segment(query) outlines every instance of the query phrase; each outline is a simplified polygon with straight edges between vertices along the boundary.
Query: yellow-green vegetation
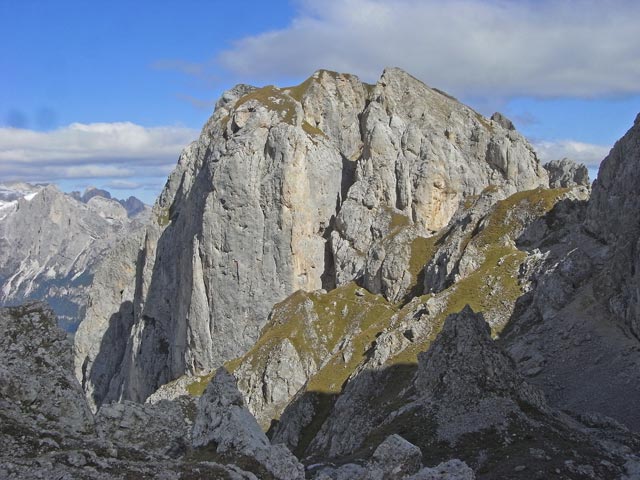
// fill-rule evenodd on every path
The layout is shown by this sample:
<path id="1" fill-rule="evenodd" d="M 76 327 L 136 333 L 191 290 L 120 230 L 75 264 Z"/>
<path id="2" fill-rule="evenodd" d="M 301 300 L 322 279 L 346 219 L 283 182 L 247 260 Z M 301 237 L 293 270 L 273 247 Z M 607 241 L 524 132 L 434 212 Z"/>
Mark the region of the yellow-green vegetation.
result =
<path id="1" fill-rule="evenodd" d="M 480 113 L 474 112 L 477 119 L 482 126 L 491 133 L 494 133 L 494 128 L 492 124 L 483 116 Z"/>
<path id="2" fill-rule="evenodd" d="M 408 267 L 408 270 L 411 275 L 412 281 L 409 291 L 415 287 L 416 287 L 421 273 L 424 267 L 432 258 L 436 251 L 436 245 L 440 235 L 437 234 L 430 237 L 417 237 L 412 240 L 411 245 L 411 254 Z"/>
<path id="3" fill-rule="evenodd" d="M 310 135 L 315 136 L 322 136 L 326 137 L 325 133 L 320 129 L 314 126 L 313 126 L 306 121 L 302 121 L 302 127 L 305 132 Z"/>
<path id="4" fill-rule="evenodd" d="M 354 283 L 350 283 L 325 294 L 299 291 L 275 306 L 270 322 L 264 327 L 260 338 L 254 346 L 244 357 L 243 363 L 248 360 L 253 367 L 259 368 L 266 360 L 266 355 L 285 339 L 289 340 L 301 356 L 313 359 L 316 364 L 321 364 L 325 358 L 346 335 L 368 330 L 381 319 L 388 319 L 394 311 L 391 305 L 380 295 L 374 295 L 361 289 Z"/>
<path id="5" fill-rule="evenodd" d="M 192 396 L 201 396 L 213 377 L 216 371 L 213 371 L 208 374 L 200 376 L 196 376 L 194 382 L 190 384 L 186 387 L 187 392 Z"/>
<path id="6" fill-rule="evenodd" d="M 296 101 L 301 102 L 304 95 L 309 88 L 316 80 L 313 76 L 297 86 L 280 89 L 271 85 L 255 90 L 240 98 L 235 105 L 236 109 L 249 101 L 256 100 L 272 111 L 278 112 L 283 122 L 293 125 L 297 124 L 296 113 Z M 306 133 L 312 136 L 326 136 L 322 130 L 305 121 L 303 121 L 301 126 Z M 224 128 L 228 121 L 228 117 L 224 117 L 222 123 Z"/>
<path id="7" fill-rule="evenodd" d="M 271 317 L 253 348 L 243 357 L 227 362 L 226 367 L 231 372 L 248 363 L 252 369 L 264 368 L 269 355 L 287 338 L 303 359 L 312 359 L 315 365 L 323 365 L 309 380 L 305 390 L 333 397 L 340 392 L 348 378 L 366 358 L 375 339 L 393 322 L 398 323 L 415 312 L 416 303 L 422 304 L 435 295 L 444 301 L 444 307 L 430 322 L 428 333 L 388 361 L 388 365 L 409 365 L 417 363 L 417 354 L 428 349 L 438 335 L 447 316 L 460 311 L 468 304 L 476 311 L 483 312 L 487 318 L 508 318 L 516 300 L 522 293 L 518 280 L 518 270 L 526 254 L 515 247 L 514 240 L 528 221 L 546 214 L 568 190 L 564 189 L 549 190 L 538 189 L 515 194 L 495 205 L 485 222 L 482 231 L 470 235 L 463 244 L 476 250 L 479 265 L 475 270 L 442 292 L 422 296 L 406 305 L 392 304 L 379 295 L 372 294 L 352 283 L 325 293 L 299 291 L 275 306 Z M 425 264 L 432 258 L 445 230 L 431 237 L 416 237 L 411 243 L 411 256 L 408 271 L 416 280 Z M 393 233 L 411 227 L 408 217 L 392 212 L 390 225 Z M 211 378 L 212 374 L 200 377 L 188 388 L 192 395 L 201 394 Z M 493 333 L 498 334 L 505 325 L 493 324 Z M 337 348 L 347 338 L 346 344 Z"/>
<path id="8" fill-rule="evenodd" d="M 312 76 L 303 82 L 297 86 L 287 87 L 283 89 L 287 92 L 289 96 L 300 102 L 302 101 L 304 96 L 312 84 L 318 80 Z"/>
<path id="9" fill-rule="evenodd" d="M 259 102 L 269 109 L 279 113 L 284 122 L 293 125 L 295 124 L 296 106 L 295 101 L 288 95 L 273 85 L 269 85 L 259 89 L 255 90 L 239 99 L 235 106 L 236 109 L 248 102 L 254 100 Z"/>
<path id="10" fill-rule="evenodd" d="M 170 221 L 169 209 L 163 208 L 158 214 L 156 218 L 156 220 L 159 226 L 163 227 L 168 225 Z"/>
<path id="11" fill-rule="evenodd" d="M 482 260 L 479 267 L 470 274 L 439 294 L 446 296 L 446 306 L 432 322 L 432 332 L 427 338 L 413 344 L 391 360 L 389 364 L 417 363 L 417 354 L 427 349 L 440 331 L 447 316 L 460 311 L 468 304 L 476 312 L 484 312 L 487 318 L 499 317 L 498 313 L 510 313 L 517 299 L 523 293 L 518 281 L 518 270 L 526 254 L 515 247 L 513 241 L 522 228 L 525 217 L 539 217 L 551 210 L 556 203 L 569 189 L 555 189 L 551 190 L 538 188 L 534 190 L 519 192 L 496 204 L 487 221 L 485 228 L 472 238 L 467 239 L 466 244 L 474 246 Z M 495 336 L 503 330 L 504 324 L 493 324 L 492 332 Z"/>

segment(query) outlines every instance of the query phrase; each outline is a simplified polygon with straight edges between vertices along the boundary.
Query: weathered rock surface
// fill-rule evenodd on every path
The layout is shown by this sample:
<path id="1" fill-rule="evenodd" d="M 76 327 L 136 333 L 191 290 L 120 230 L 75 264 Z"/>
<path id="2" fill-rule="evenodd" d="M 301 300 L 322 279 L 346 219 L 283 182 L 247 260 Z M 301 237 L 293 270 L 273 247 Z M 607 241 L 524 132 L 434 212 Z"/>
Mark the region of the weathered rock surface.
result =
<path id="1" fill-rule="evenodd" d="M 0 412 L 4 434 L 11 430 L 13 425 L 24 424 L 24 428 L 54 431 L 58 435 L 76 436 L 94 431 L 94 421 L 81 388 L 73 374 L 73 361 L 71 344 L 64 333 L 56 327 L 56 321 L 52 311 L 43 303 L 30 303 L 23 306 L 0 309 Z"/>
<path id="2" fill-rule="evenodd" d="M 636 461 L 632 453 L 639 438 L 612 428 L 593 429 L 551 408 L 540 390 L 528 384 L 516 370 L 513 362 L 490 337 L 490 329 L 482 317 L 467 308 L 460 313 L 449 316 L 438 338 L 427 352 L 420 354 L 417 367 L 380 373 L 362 371 L 351 379 L 308 449 L 311 459 L 332 457 L 371 458 L 369 465 L 376 464 L 377 441 L 397 433 L 422 450 L 422 461 L 431 464 L 445 461 L 455 455 L 482 473 L 481 478 L 531 478 L 531 468 L 540 478 L 560 472 L 573 479 L 578 465 L 584 470 L 592 471 L 595 478 L 614 477 L 623 473 L 625 461 Z M 541 449 L 545 460 L 542 464 L 530 451 Z M 364 416 L 373 417 L 371 422 L 362 422 Z M 509 448 L 509 457 L 504 456 L 504 448 Z"/>
<path id="3" fill-rule="evenodd" d="M 87 305 L 87 294 L 95 271 L 102 257 L 111 249 L 118 239 L 139 227 L 139 221 L 130 221 L 125 210 L 118 202 L 101 197 L 93 197 L 85 205 L 51 185 L 39 186 L 19 184 L 4 186 L 0 208 L 0 305 L 17 305 L 28 299 L 47 301 L 57 314 L 62 325 L 66 330 L 74 333 Z"/>
<path id="4" fill-rule="evenodd" d="M 199 401 L 198 412 L 194 425 L 192 442 L 195 447 L 213 447 L 219 455 L 230 454 L 252 457 L 277 479 L 286 480 L 304 479 L 304 468 L 284 445 L 272 445 L 244 404 L 242 396 L 237 388 L 235 378 L 224 369 L 220 367 Z"/>
<path id="5" fill-rule="evenodd" d="M 71 345 L 64 332 L 57 328 L 55 318 L 49 308 L 40 303 L 0 309 L 0 458 L 0 479 L 65 478 L 101 479 L 144 478 L 180 479 L 189 478 L 243 479 L 304 478 L 286 473 L 278 478 L 260 465 L 266 462 L 273 470 L 298 473 L 304 470 L 283 446 L 269 446 L 253 418 L 253 428 L 260 434 L 261 448 L 256 450 L 257 460 L 248 449 L 240 456 L 231 452 L 214 462 L 210 452 L 192 448 L 192 429 L 197 413 L 196 402 L 191 398 L 183 397 L 175 401 L 162 400 L 152 405 L 127 402 L 104 405 L 93 417 L 81 388 L 73 374 Z M 244 426 L 227 423 L 230 431 L 241 432 Z M 199 428 L 206 428 L 201 421 Z"/>
<path id="6" fill-rule="evenodd" d="M 363 465 L 350 463 L 337 467 L 315 467 L 317 471 L 313 478 L 317 480 L 476 480 L 473 470 L 460 460 L 451 460 L 440 464 L 433 468 L 426 467 L 422 469 L 422 453 L 418 447 L 407 441 L 399 435 L 393 434 L 388 437 L 377 447 L 370 460 Z"/>
<path id="7" fill-rule="evenodd" d="M 108 200 L 113 200 L 121 205 L 125 209 L 127 216 L 131 218 L 141 216 L 140 214 L 148 213 L 149 207 L 136 197 L 131 196 L 126 199 L 118 199 L 112 197 L 109 191 L 93 187 L 87 187 L 82 194 L 78 191 L 71 192 L 71 196 L 77 200 L 87 204 L 94 198 L 102 198 Z"/>
<path id="8" fill-rule="evenodd" d="M 528 257 L 516 247 L 516 241 L 523 233 L 540 230 L 549 211 L 576 198 L 577 191 L 539 189 L 515 194 L 503 201 L 501 192 L 489 188 L 478 197 L 465 202 L 447 227 L 414 248 L 415 264 L 420 268 L 426 262 L 425 272 L 433 291 L 426 296 L 417 296 L 404 305 L 396 305 L 351 283 L 328 292 L 296 293 L 275 307 L 261 337 L 246 355 L 227 364 L 236 377 L 248 407 L 265 430 L 272 428 L 275 439 L 286 443 L 301 455 L 307 445 L 302 445 L 309 436 L 309 425 L 319 426 L 330 413 L 330 407 L 348 379 L 364 368 L 385 370 L 388 366 L 416 362 L 416 353 L 427 348 L 440 330 L 447 314 L 458 311 L 468 302 L 486 312 L 494 333 L 500 332 L 513 313 L 515 303 L 527 287 L 528 273 L 520 274 L 521 262 Z M 363 412 L 354 412 L 351 422 L 375 422 L 375 416 Z"/>
<path id="9" fill-rule="evenodd" d="M 480 194 L 489 184 L 506 194 L 548 185 L 547 175 L 538 162 L 533 150 L 523 137 L 513 130 L 505 129 L 499 122 L 488 120 L 449 96 L 426 86 L 401 70 L 387 68 L 373 90 L 371 101 L 362 115 L 363 150 L 356 166 L 355 179 L 336 218 L 336 227 L 331 239 L 338 285 L 364 276 L 366 288 L 376 292 L 381 292 L 392 301 L 398 301 L 408 293 L 411 280 L 407 274 L 411 240 L 418 236 L 427 236 L 445 226 L 466 197 Z M 416 226 L 411 238 L 397 240 L 405 248 L 389 251 L 388 240 L 399 222 Z"/>
<path id="10" fill-rule="evenodd" d="M 581 186 L 591 189 L 591 184 L 587 167 L 583 164 L 579 164 L 567 158 L 562 159 L 550 161 L 543 166 L 549 175 L 549 186 L 552 188 L 561 188 Z"/>
<path id="11" fill-rule="evenodd" d="M 552 405 L 582 414 L 594 412 L 611 417 L 637 432 L 640 427 L 640 415 L 632 405 L 640 401 L 640 347 L 638 337 L 637 284 L 638 241 L 640 237 L 640 228 L 635 213 L 639 203 L 637 166 L 640 159 L 640 123 L 637 118 L 634 126 L 619 140 L 603 163 L 588 203 L 580 202 L 565 205 L 533 232 L 525 232 L 523 242 L 539 251 L 529 259 L 532 281 L 529 293 L 521 299 L 503 340 L 505 346 L 529 380 L 543 389 Z"/>
<path id="12" fill-rule="evenodd" d="M 466 196 L 478 194 L 490 184 L 506 194 L 548 184 L 547 173 L 538 163 L 532 148 L 519 134 L 485 118 L 446 95 L 432 89 L 398 69 L 386 69 L 376 86 L 366 85 L 353 76 L 320 71 L 299 86 L 288 88 L 239 86 L 224 94 L 198 140 L 184 151 L 155 208 L 156 225 L 150 226 L 140 248 L 141 256 L 130 284 L 134 295 L 120 303 L 111 292 L 100 310 L 89 311 L 79 340 L 79 365 L 86 365 L 83 384 L 96 403 L 118 399 L 144 400 L 160 386 L 182 375 L 206 373 L 248 350 L 258 337 L 273 305 L 297 290 L 311 291 L 360 280 L 368 289 L 394 302 L 403 299 L 418 282 L 412 243 L 445 225 Z M 113 342 L 95 345 L 108 320 L 130 304 L 134 305 L 131 328 L 117 329 L 120 348 L 109 358 L 100 359 L 99 351 L 108 351 Z M 93 297 L 103 293 L 104 286 L 99 284 Z"/>

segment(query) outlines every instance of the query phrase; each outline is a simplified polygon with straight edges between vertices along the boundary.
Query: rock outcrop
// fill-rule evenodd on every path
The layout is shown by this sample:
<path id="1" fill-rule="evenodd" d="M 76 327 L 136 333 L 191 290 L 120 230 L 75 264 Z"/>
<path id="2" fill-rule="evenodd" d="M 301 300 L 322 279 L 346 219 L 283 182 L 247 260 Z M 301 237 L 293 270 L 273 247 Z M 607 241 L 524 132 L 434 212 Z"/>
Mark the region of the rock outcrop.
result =
<path id="1" fill-rule="evenodd" d="M 160 386 L 182 375 L 208 372 L 245 352 L 255 343 L 273 305 L 298 290 L 312 291 L 355 281 L 395 302 L 405 298 L 418 282 L 413 245 L 446 224 L 465 198 L 479 194 L 489 185 L 506 194 L 549 184 L 546 172 L 538 163 L 533 149 L 518 133 L 480 115 L 445 94 L 433 90 L 399 69 L 386 69 L 376 86 L 366 85 L 353 76 L 320 71 L 299 86 L 287 88 L 238 86 L 223 95 L 197 142 L 185 149 L 154 209 L 155 225 L 150 225 L 139 248 L 141 257 L 128 287 L 135 295 L 119 303 L 116 295 L 106 294 L 114 302 L 88 313 L 82 335 L 78 335 L 79 366 L 85 365 L 83 383 L 97 404 L 116 399 L 144 400 Z M 117 329 L 104 324 L 130 303 L 134 307 L 131 328 Z M 108 352 L 113 340 L 96 345 L 96 338 L 106 331 L 118 332 L 117 344 L 128 345 L 103 359 L 99 352 Z M 104 285 L 98 285 L 91 298 L 104 294 Z"/>
<path id="2" fill-rule="evenodd" d="M 405 304 L 395 304 L 352 283 L 337 288 L 329 292 L 296 293 L 274 307 L 260 338 L 244 356 L 226 364 L 238 379 L 238 385 L 250 410 L 265 430 L 273 427 L 282 440 L 297 448 L 302 431 L 319 415 L 328 415 L 327 407 L 341 391 L 346 381 L 364 367 L 375 369 L 416 361 L 417 352 L 427 349 L 441 328 L 447 314 L 458 311 L 467 303 L 485 312 L 495 335 L 500 332 L 512 316 L 516 301 L 526 291 L 529 274 L 520 267 L 528 255 L 516 246 L 516 240 L 534 229 L 558 206 L 582 196 L 582 191 L 561 189 L 549 190 L 539 189 L 517 193 L 505 199 L 501 192 L 489 188 L 476 198 L 468 198 L 447 226 L 430 238 L 413 243 L 415 272 L 423 270 L 425 295 L 417 295 Z M 275 427 L 287 405 L 292 401 L 297 405 L 295 421 L 290 418 L 281 426 Z M 195 386 L 206 377 L 179 380 Z"/>
<path id="3" fill-rule="evenodd" d="M 136 197 L 130 196 L 126 199 L 118 199 L 112 197 L 109 191 L 93 187 L 87 187 L 82 195 L 79 191 L 71 192 L 71 196 L 77 200 L 87 204 L 94 198 L 102 198 L 108 200 L 113 200 L 121 205 L 129 218 L 138 217 L 143 215 L 139 215 L 148 212 L 149 207 Z"/>
<path id="4" fill-rule="evenodd" d="M 543 166 L 549 175 L 549 186 L 552 188 L 569 188 L 578 186 L 582 186 L 590 189 L 591 186 L 588 169 L 585 165 L 577 163 L 567 158 L 550 161 Z"/>
<path id="5" fill-rule="evenodd" d="M 304 478 L 303 468 L 284 446 L 270 446 L 254 419 L 245 411 L 245 417 L 231 415 L 224 424 L 228 447 L 249 438 L 257 440 L 241 451 L 229 449 L 222 456 L 205 449 L 192 448 L 192 439 L 202 439 L 202 432 L 215 432 L 216 425 L 207 425 L 212 409 L 208 404 L 200 410 L 192 398 L 183 397 L 173 401 L 162 400 L 152 405 L 127 402 L 103 405 L 94 417 L 73 372 L 71 343 L 58 327 L 52 311 L 43 303 L 30 303 L 22 306 L 0 309 L 0 462 L 0 478 L 10 480 L 41 478 L 76 478 L 102 480 L 129 478 L 209 478 L 239 480 Z M 238 435 L 234 438 L 228 437 L 231 432 Z M 224 408 L 217 412 L 224 415 Z"/>
<path id="6" fill-rule="evenodd" d="M 71 344 L 64 333 L 57 328 L 54 313 L 43 303 L 29 303 L 19 307 L 0 309 L 0 411 L 3 436 L 18 427 L 31 431 L 41 430 L 72 437 L 92 432 L 94 428 L 94 421 L 81 388 L 73 374 L 73 361 Z"/>
<path id="7" fill-rule="evenodd" d="M 396 433 L 388 437 L 377 447 L 369 461 L 364 465 L 349 463 L 339 467 L 321 466 L 315 466 L 317 473 L 313 476 L 314 480 L 475 480 L 475 473 L 465 463 L 457 459 L 444 462 L 433 468 L 426 467 L 422 468 L 422 453 L 418 447 L 412 444 Z"/>
<path id="8" fill-rule="evenodd" d="M 637 461 L 632 452 L 639 438 L 614 428 L 594 429 L 548 406 L 541 390 L 528 384 L 523 376 L 516 371 L 514 363 L 490 336 L 490 329 L 481 315 L 466 307 L 462 312 L 449 316 L 440 334 L 429 350 L 419 355 L 418 365 L 405 371 L 399 370 L 377 373 L 361 371 L 350 380 L 306 452 L 310 459 L 349 457 L 372 471 L 382 468 L 379 458 L 391 449 L 401 449 L 403 453 L 394 455 L 395 459 L 408 458 L 399 465 L 387 464 L 391 470 L 372 478 L 415 478 L 402 476 L 411 472 L 421 479 L 413 454 L 422 451 L 422 462 L 430 464 L 446 461 L 455 455 L 465 461 L 484 478 L 544 478 L 559 472 L 571 478 L 580 470 L 593 472 L 593 478 L 612 478 L 625 472 L 624 463 Z M 508 457 L 503 453 L 506 447 L 509 451 Z"/>
<path id="9" fill-rule="evenodd" d="M 236 379 L 223 368 L 219 368 L 199 401 L 198 414 L 194 423 L 192 444 L 196 447 L 208 447 L 214 449 L 216 453 L 221 455 L 230 454 L 253 458 L 277 479 L 284 480 L 305 479 L 304 468 L 284 445 L 272 445 L 244 404 L 243 398 L 236 386 Z"/>
<path id="10" fill-rule="evenodd" d="M 603 162 L 589 201 L 567 203 L 546 221 L 525 234 L 522 241 L 538 252 L 528 262 L 532 280 L 530 292 L 521 299 L 503 339 L 505 346 L 529 380 L 543 389 L 552 405 L 581 414 L 597 413 L 611 417 L 635 431 L 640 430 L 640 415 L 631 405 L 640 401 L 640 356 L 637 301 L 638 283 L 637 272 L 640 229 L 635 213 L 639 205 L 637 168 L 640 157 L 640 122 L 637 118 L 634 126 L 619 140 Z"/>

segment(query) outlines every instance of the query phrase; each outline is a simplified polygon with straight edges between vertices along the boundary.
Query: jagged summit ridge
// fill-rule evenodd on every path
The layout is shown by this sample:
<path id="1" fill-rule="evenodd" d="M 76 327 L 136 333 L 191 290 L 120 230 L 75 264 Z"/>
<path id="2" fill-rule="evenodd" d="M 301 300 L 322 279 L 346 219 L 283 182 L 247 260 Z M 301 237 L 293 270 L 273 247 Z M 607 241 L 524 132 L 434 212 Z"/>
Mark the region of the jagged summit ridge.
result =
<path id="1" fill-rule="evenodd" d="M 246 351 L 257 338 L 272 306 L 298 289 L 309 291 L 357 281 L 395 301 L 404 297 L 417 279 L 404 273 L 411 258 L 411 249 L 392 241 L 399 232 L 408 240 L 424 237 L 448 222 L 461 201 L 491 185 L 508 193 L 548 184 L 546 173 L 539 164 L 532 148 L 516 131 L 506 129 L 398 69 L 387 69 L 375 86 L 366 85 L 354 76 L 320 70 L 299 86 L 286 88 L 239 86 L 224 94 L 197 142 L 186 148 L 154 209 L 156 222 L 149 226 L 141 244 L 135 271 L 130 272 L 127 297 L 88 314 L 78 339 L 78 371 L 84 366 L 84 383 L 96 402 L 123 397 L 142 401 L 159 386 L 187 372 L 208 371 Z M 101 360 L 98 351 L 122 351 L 113 344 L 128 344 L 121 357 Z M 133 306 L 130 319 L 122 324 L 119 312 L 124 304 Z M 111 330 L 119 332 L 117 339 L 103 335 L 113 317 Z M 94 288 L 102 296 L 109 285 L 99 285 Z"/>

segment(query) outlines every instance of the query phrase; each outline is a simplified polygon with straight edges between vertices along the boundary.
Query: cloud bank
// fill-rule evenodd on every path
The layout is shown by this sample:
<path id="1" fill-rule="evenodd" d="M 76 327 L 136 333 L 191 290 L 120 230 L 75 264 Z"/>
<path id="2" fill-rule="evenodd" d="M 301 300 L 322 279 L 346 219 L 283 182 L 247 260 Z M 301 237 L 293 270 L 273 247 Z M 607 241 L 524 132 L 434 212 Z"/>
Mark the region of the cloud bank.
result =
<path id="1" fill-rule="evenodd" d="M 561 159 L 566 157 L 584 164 L 591 169 L 597 169 L 602 161 L 609 153 L 611 146 L 598 145 L 568 140 L 561 140 L 557 141 L 534 141 L 532 143 L 542 163 L 545 163 L 552 160 Z"/>
<path id="2" fill-rule="evenodd" d="M 586 97 L 640 93 L 640 42 L 636 41 L 640 16 L 640 2 L 631 1 L 559 0 L 521 1 L 483 0 L 328 0 L 321 2 L 301 0 L 297 15 L 287 28 L 241 39 L 217 57 L 218 63 L 238 77 L 270 81 L 287 76 L 304 77 L 319 67 L 358 74 L 365 80 L 374 81 L 385 66 L 400 66 L 430 84 L 459 96 L 474 95 L 504 97 L 523 95 L 544 97 L 563 96 Z"/>
<path id="3" fill-rule="evenodd" d="M 0 180 L 52 181 L 70 179 L 124 179 L 132 177 L 165 177 L 175 165 L 182 149 L 189 143 L 197 138 L 198 131 L 182 127 L 145 127 L 127 122 L 117 123 L 99 123 L 85 124 L 75 123 L 65 127 L 46 132 L 12 128 L 0 128 Z"/>

